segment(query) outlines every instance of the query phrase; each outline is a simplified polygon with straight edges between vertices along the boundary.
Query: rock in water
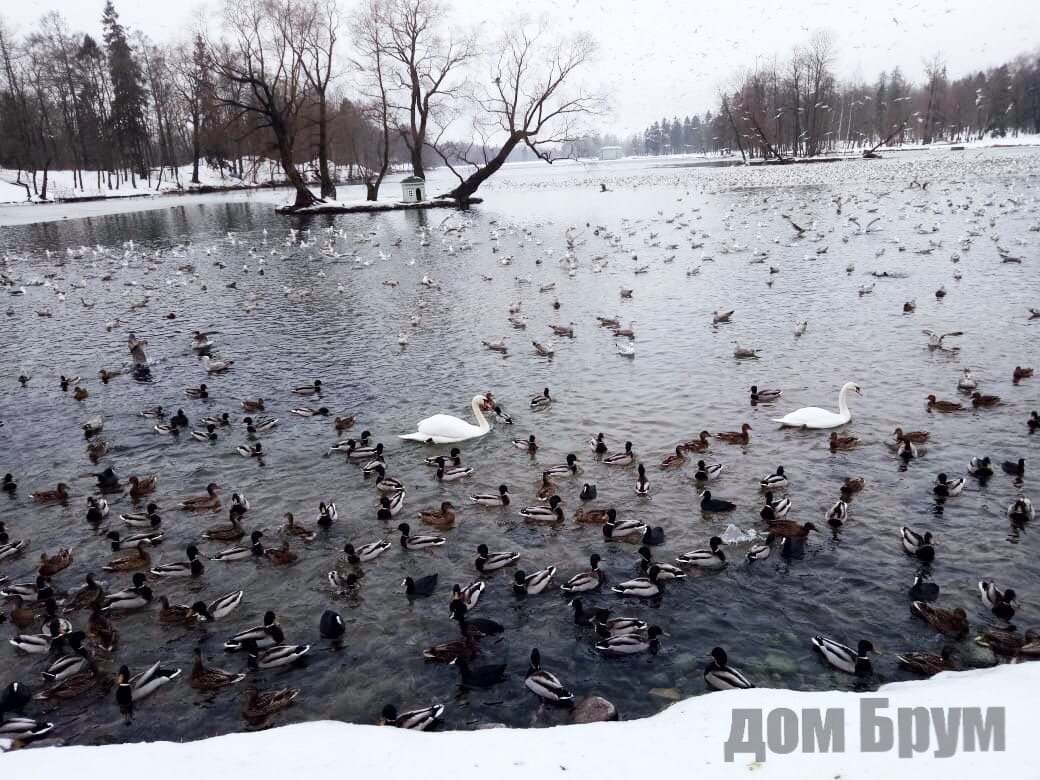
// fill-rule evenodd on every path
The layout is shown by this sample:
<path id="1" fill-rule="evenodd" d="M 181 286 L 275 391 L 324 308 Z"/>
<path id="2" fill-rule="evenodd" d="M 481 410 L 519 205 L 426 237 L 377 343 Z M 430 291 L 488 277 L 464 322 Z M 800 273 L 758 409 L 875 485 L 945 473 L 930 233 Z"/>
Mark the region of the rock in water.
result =
<path id="1" fill-rule="evenodd" d="M 611 702 L 600 696 L 590 696 L 578 699 L 575 703 L 572 712 L 572 722 L 577 724 L 610 721 L 618 720 L 618 710 Z"/>

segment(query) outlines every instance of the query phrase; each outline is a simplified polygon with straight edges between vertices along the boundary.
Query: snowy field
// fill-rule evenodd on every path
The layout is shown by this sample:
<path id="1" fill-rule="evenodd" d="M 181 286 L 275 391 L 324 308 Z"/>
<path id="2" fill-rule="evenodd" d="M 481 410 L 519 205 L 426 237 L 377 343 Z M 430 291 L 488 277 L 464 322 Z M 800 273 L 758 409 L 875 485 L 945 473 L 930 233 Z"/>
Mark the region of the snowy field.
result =
<path id="1" fill-rule="evenodd" d="M 325 777 L 396 778 L 416 775 L 464 780 L 493 776 L 499 780 L 542 778 L 666 777 L 703 779 L 745 777 L 794 779 L 889 780 L 978 776 L 1024 778 L 1037 776 L 1035 757 L 1030 753 L 1036 698 L 1040 693 L 1040 664 L 1027 664 L 940 675 L 928 681 L 891 684 L 864 696 L 846 692 L 809 693 L 761 689 L 718 693 L 686 700 L 655 716 L 640 720 L 538 729 L 490 729 L 472 732 L 423 733 L 326 721 L 180 744 L 162 742 L 96 747 L 41 748 L 0 755 L 0 769 L 6 777 L 75 777 L 79 780 L 180 780 L 186 772 L 254 780 Z M 761 708 L 766 714 L 776 709 L 843 708 L 845 751 L 804 753 L 804 740 L 787 756 L 767 751 L 762 762 L 750 753 L 738 753 L 727 763 L 724 754 L 734 708 Z M 904 729 L 900 724 L 900 708 L 966 708 L 1005 707 L 1005 750 L 995 732 L 986 751 L 978 738 L 973 751 L 966 750 L 972 739 L 964 732 L 957 734 L 954 756 L 942 759 L 936 729 Z M 887 706 L 876 713 L 893 721 L 894 747 L 884 752 L 861 752 L 860 698 L 887 698 Z M 913 745 L 900 737 L 913 734 Z"/>

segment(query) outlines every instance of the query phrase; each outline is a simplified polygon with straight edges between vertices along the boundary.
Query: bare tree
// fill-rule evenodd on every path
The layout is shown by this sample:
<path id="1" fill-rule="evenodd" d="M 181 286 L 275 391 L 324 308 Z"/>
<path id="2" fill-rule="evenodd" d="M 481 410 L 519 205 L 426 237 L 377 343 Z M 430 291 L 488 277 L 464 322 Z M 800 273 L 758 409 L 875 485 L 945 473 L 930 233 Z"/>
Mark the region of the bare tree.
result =
<path id="1" fill-rule="evenodd" d="M 494 50 L 498 52 L 483 97 L 478 98 L 479 111 L 475 119 L 471 139 L 463 143 L 428 143 L 460 181 L 448 195 L 464 207 L 482 183 L 498 170 L 518 146 L 525 145 L 539 158 L 550 163 L 556 158 L 554 148 L 577 141 L 584 135 L 581 121 L 602 106 L 602 99 L 573 84 L 582 67 L 588 63 L 596 48 L 594 41 L 586 34 L 564 39 L 546 39 L 546 22 L 535 25 L 517 23 L 505 25 L 505 31 Z M 455 167 L 460 163 L 474 167 L 474 172 L 464 177 Z M 437 140 L 444 136 L 447 128 L 443 128 Z M 497 150 L 492 149 L 491 142 L 498 142 Z"/>
<path id="2" fill-rule="evenodd" d="M 936 53 L 929 59 L 923 61 L 927 83 L 926 87 L 927 99 L 922 131 L 922 143 L 928 145 L 932 143 L 936 125 L 942 122 L 942 113 L 941 106 L 946 88 L 946 62 L 940 53 Z"/>
<path id="3" fill-rule="evenodd" d="M 387 48 L 384 36 L 387 30 L 381 22 L 384 15 L 384 0 L 371 0 L 365 11 L 358 19 L 352 33 L 360 58 L 353 64 L 364 77 L 361 89 L 370 102 L 360 113 L 359 120 L 370 119 L 377 123 L 380 135 L 378 147 L 374 164 L 358 148 L 358 138 L 364 136 L 364 128 L 360 127 L 350 138 L 354 146 L 354 156 L 363 167 L 367 201 L 377 201 L 380 187 L 389 167 L 390 155 L 391 111 L 385 52 Z"/>
<path id="4" fill-rule="evenodd" d="M 432 120 L 444 127 L 453 117 L 438 116 L 465 90 L 465 82 L 458 77 L 465 66 L 477 53 L 472 37 L 455 38 L 442 32 L 445 25 L 446 9 L 435 0 L 381 0 L 369 5 L 368 12 L 375 15 L 373 22 L 384 29 L 380 37 L 383 56 L 395 66 L 391 87 L 404 98 L 396 105 L 408 116 L 402 135 L 410 153 L 413 175 L 425 178 L 423 154 Z"/>
<path id="5" fill-rule="evenodd" d="M 282 168 L 295 193 L 294 209 L 310 206 L 319 201 L 308 188 L 294 161 L 294 149 L 301 112 L 308 97 L 307 85 L 301 58 L 282 31 L 288 27 L 292 8 L 292 0 L 226 0 L 224 12 L 225 26 L 230 36 L 228 43 L 214 52 L 214 66 L 218 74 L 227 81 L 245 87 L 245 95 L 232 90 L 221 90 L 217 100 L 237 110 L 236 118 L 251 113 L 258 119 L 258 126 L 270 129 Z"/>

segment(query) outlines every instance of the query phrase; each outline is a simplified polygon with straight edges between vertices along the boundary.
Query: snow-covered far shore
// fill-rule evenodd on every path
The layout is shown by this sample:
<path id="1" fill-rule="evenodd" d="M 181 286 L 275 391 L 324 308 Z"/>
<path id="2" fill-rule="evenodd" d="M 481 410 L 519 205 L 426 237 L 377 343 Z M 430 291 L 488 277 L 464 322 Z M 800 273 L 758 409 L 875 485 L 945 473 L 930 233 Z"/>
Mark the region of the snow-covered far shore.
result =
<path id="1" fill-rule="evenodd" d="M 254 780 L 350 776 L 368 779 L 420 776 L 458 780 L 556 778 L 655 777 L 708 779 L 742 777 L 797 779 L 890 780 L 979 776 L 1021 778 L 1037 774 L 1032 752 L 1036 697 L 1040 694 L 1040 662 L 939 675 L 930 680 L 890 684 L 868 694 L 760 689 L 709 694 L 680 702 L 654 717 L 638 720 L 536 729 L 496 729 L 419 733 L 390 728 L 322 721 L 180 744 L 165 742 L 85 747 L 49 747 L 0 754 L 0 770 L 8 777 L 72 777 L 83 780 L 181 780 L 185 774 Z M 763 722 L 801 723 L 788 734 L 798 745 L 786 755 L 766 750 L 764 757 L 738 751 L 729 763 L 724 758 L 734 710 L 761 710 Z M 836 728 L 830 728 L 830 752 L 821 752 L 819 737 L 809 740 L 817 751 L 806 752 L 806 737 L 813 733 L 806 710 L 841 709 L 827 714 L 829 727 L 843 719 L 844 750 L 834 751 Z M 874 726 L 891 719 L 892 749 L 865 753 L 861 748 L 861 706 L 873 699 L 874 715 L 863 719 Z M 981 708 L 991 730 L 984 735 L 969 708 Z M 144 706 L 162 707 L 162 692 Z M 994 708 L 1003 708 L 1003 730 L 996 725 L 1000 716 Z M 398 702 L 404 708 L 429 702 Z"/>

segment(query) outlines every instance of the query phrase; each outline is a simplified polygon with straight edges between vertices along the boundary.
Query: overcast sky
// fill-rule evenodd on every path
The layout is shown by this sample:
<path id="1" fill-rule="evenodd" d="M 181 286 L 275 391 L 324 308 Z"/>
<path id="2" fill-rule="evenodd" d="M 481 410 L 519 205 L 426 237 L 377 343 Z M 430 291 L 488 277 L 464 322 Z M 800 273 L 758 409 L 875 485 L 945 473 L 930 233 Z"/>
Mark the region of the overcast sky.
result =
<path id="1" fill-rule="evenodd" d="M 597 80 L 612 96 L 611 114 L 603 124 L 623 134 L 639 130 L 662 116 L 684 115 L 716 108 L 716 89 L 727 82 L 737 68 L 753 64 L 756 57 L 784 56 L 815 29 L 830 30 L 838 46 L 838 74 L 872 78 L 881 70 L 899 66 L 910 79 L 920 79 L 922 57 L 940 51 L 946 58 L 951 77 L 1000 63 L 1017 54 L 1040 51 L 1040 0 L 965 0 L 901 2 L 878 0 L 830 2 L 811 0 L 711 2 L 707 0 L 453 0 L 454 16 L 465 24 L 479 26 L 491 38 L 500 28 L 502 19 L 519 10 L 529 15 L 550 14 L 561 27 L 591 30 L 602 48 L 594 67 Z M 185 0 L 114 0 L 123 22 L 159 41 L 182 37 L 203 4 Z M 44 12 L 59 10 L 76 30 L 98 33 L 104 0 L 0 0 L 0 15 L 17 30 L 27 31 Z M 344 8 L 356 4 L 355 0 L 340 0 Z"/>

